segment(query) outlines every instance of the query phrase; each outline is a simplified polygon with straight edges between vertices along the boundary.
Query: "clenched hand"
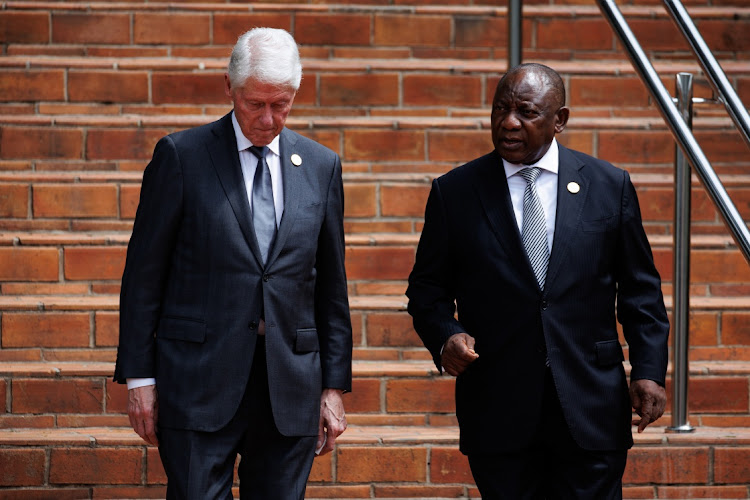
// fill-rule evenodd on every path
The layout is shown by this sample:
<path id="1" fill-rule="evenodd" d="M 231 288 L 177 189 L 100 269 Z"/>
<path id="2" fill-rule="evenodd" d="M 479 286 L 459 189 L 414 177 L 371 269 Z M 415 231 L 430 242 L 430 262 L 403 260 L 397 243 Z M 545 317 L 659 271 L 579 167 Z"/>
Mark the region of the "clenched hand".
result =
<path id="1" fill-rule="evenodd" d="M 473 362 L 480 356 L 474 351 L 475 339 L 466 333 L 460 333 L 452 335 L 445 343 L 441 357 L 441 363 L 445 371 L 454 376 L 458 376 Z"/>
<path id="2" fill-rule="evenodd" d="M 641 433 L 647 426 L 655 421 L 663 415 L 666 405 L 666 392 L 664 388 L 652 380 L 640 379 L 631 382 L 630 389 L 630 393 L 631 403 L 636 412 L 641 418 L 632 420 L 632 425 L 638 425 L 638 433 Z"/>

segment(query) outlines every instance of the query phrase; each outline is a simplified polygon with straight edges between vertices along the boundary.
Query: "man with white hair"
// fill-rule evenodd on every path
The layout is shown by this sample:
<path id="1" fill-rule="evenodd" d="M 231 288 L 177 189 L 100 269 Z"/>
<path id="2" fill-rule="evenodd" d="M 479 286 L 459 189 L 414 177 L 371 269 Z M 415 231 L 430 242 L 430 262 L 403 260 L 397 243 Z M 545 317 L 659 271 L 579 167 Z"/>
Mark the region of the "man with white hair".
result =
<path id="1" fill-rule="evenodd" d="M 147 442 L 157 446 L 168 477 L 167 499 L 231 499 L 234 464 L 239 453 L 240 496 L 244 499 L 302 499 L 314 456 L 330 452 L 346 425 L 342 393 L 351 389 L 352 341 L 344 264 L 343 195 L 340 158 L 333 151 L 284 127 L 301 80 L 302 72 L 296 41 L 285 30 L 256 28 L 242 35 L 233 49 L 225 79 L 225 91 L 235 108 L 217 122 L 166 136 L 159 141 L 145 173 L 122 282 L 120 310 L 120 339 L 114 380 L 129 385 L 128 415 L 133 428 Z"/>

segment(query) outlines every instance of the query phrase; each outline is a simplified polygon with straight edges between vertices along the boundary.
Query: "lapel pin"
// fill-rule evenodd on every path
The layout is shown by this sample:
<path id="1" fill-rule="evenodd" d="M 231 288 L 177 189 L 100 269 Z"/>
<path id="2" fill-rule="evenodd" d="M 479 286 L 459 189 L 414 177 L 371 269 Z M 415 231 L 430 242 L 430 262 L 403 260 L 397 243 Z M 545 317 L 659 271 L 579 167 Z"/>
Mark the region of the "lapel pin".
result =
<path id="1" fill-rule="evenodd" d="M 302 158 L 297 154 L 292 154 L 290 159 L 293 164 L 298 167 L 302 164 Z"/>
<path id="2" fill-rule="evenodd" d="M 567 187 L 568 191 L 573 194 L 577 194 L 580 190 L 580 186 L 578 183 L 574 182 L 568 182 Z"/>

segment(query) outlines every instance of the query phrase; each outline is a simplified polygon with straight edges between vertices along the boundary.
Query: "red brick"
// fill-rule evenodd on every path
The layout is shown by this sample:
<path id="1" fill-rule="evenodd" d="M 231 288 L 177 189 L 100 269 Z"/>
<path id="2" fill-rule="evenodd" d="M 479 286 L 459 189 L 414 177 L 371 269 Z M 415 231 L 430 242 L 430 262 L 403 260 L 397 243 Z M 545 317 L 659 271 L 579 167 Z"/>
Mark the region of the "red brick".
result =
<path id="1" fill-rule="evenodd" d="M 422 482 L 426 481 L 427 457 L 426 448 L 391 447 L 387 448 L 365 447 L 341 447 L 336 450 L 337 468 L 337 481 L 341 483 L 360 482 Z"/>
<path id="2" fill-rule="evenodd" d="M 747 499 L 747 486 L 666 486 L 657 488 L 658 499 L 677 499 L 681 500 L 694 499 Z M 647 498 L 653 498 L 652 495 Z"/>
<path id="3" fill-rule="evenodd" d="M 420 499 L 443 498 L 464 498 L 464 486 L 435 486 L 391 485 L 386 484 L 382 485 L 374 485 L 375 497 L 384 499 L 399 498 L 416 498 Z"/>
<path id="4" fill-rule="evenodd" d="M 537 48 L 544 49 L 556 49 L 560 48 L 571 49 L 604 50 L 612 48 L 614 37 L 611 29 L 604 19 L 593 20 L 585 19 L 572 19 L 540 20 L 537 24 Z"/>
<path id="5" fill-rule="evenodd" d="M 229 105 L 230 101 L 225 95 L 223 73 L 214 72 L 194 73 L 182 73 L 160 72 L 152 75 L 152 104 L 225 104 Z"/>
<path id="6" fill-rule="evenodd" d="M 637 187 L 639 203 L 643 221 L 672 221 L 674 217 L 674 190 L 670 188 L 646 187 Z M 694 189 L 692 194 L 691 217 L 695 221 L 715 221 L 714 209 L 704 192 Z M 663 279 L 671 279 L 672 275 L 671 265 L 660 269 Z M 671 263 L 672 255 L 671 251 L 655 249 L 654 253 L 662 253 Z"/>
<path id="7" fill-rule="evenodd" d="M 747 412 L 749 400 L 747 379 L 738 377 L 717 377 L 705 378 L 694 377 L 689 380 L 688 396 L 690 412 L 709 413 L 728 413 Z M 672 394 L 671 381 L 667 381 L 667 393 Z M 668 408 L 672 408 L 670 402 L 668 400 Z"/>
<path id="8" fill-rule="evenodd" d="M 120 219 L 134 219 L 136 214 L 137 208 L 139 203 L 140 191 L 140 185 L 122 185 L 120 188 Z"/>
<path id="9" fill-rule="evenodd" d="M 0 13 L 0 38 L 4 44 L 17 43 L 45 43 L 49 42 L 49 15 L 45 12 L 5 12 Z"/>
<path id="10" fill-rule="evenodd" d="M 719 250 L 707 250 L 699 253 L 694 253 L 691 258 L 691 282 L 733 282 L 746 283 L 750 281 L 750 268 L 740 253 L 730 252 Z"/>
<path id="11" fill-rule="evenodd" d="M 307 481 L 324 482 L 333 482 L 333 464 L 332 453 L 320 456 L 316 456 L 313 462 L 313 465 Z"/>
<path id="12" fill-rule="evenodd" d="M 380 379 L 355 378 L 353 381 L 353 387 L 352 392 L 344 394 L 344 402 L 346 413 L 371 413 L 381 411 L 380 396 Z"/>
<path id="13" fill-rule="evenodd" d="M 57 248 L 30 248 L 10 247 L 8 248 L 0 248 L 0 281 L 57 281 L 59 276 L 59 260 Z"/>
<path id="14" fill-rule="evenodd" d="M 394 160 L 402 161 L 425 160 L 425 137 L 422 131 L 394 131 L 359 129 L 357 130 L 347 130 L 344 135 L 345 160 L 349 161 L 356 160 L 376 160 L 380 162 Z"/>
<path id="15" fill-rule="evenodd" d="M 5 184 L 0 186 L 0 218 L 26 218 L 29 214 L 28 206 L 29 202 L 29 185 L 25 184 Z"/>
<path id="16" fill-rule="evenodd" d="M 297 42 L 301 45 L 370 45 L 370 27 L 371 21 L 369 15 L 355 14 L 308 14 L 300 13 L 295 16 L 295 28 L 294 35 Z"/>
<path id="17" fill-rule="evenodd" d="M 95 345 L 98 347 L 114 347 L 118 345 L 119 331 L 119 312 L 112 312 L 98 311 L 95 315 Z"/>
<path id="18" fill-rule="evenodd" d="M 3 500 L 48 500 L 53 497 L 56 500 L 79 500 L 89 498 L 90 493 L 88 488 L 52 488 L 48 486 L 44 487 L 31 489 L 27 488 L 8 490 L 3 491 Z"/>
<path id="19" fill-rule="evenodd" d="M 430 477 L 432 482 L 441 483 L 464 483 L 473 484 L 474 482 L 469 466 L 467 457 L 461 453 L 458 449 L 452 448 L 442 448 L 434 447 L 431 452 L 430 469 Z"/>
<path id="20" fill-rule="evenodd" d="M 106 401 L 106 413 L 127 414 L 128 394 L 127 386 L 113 381 L 110 376 L 105 380 L 106 386 L 106 395 L 105 400 Z"/>
<path id="21" fill-rule="evenodd" d="M 420 217 L 424 216 L 425 205 L 430 191 L 430 185 L 426 184 L 424 185 L 385 185 L 381 186 L 380 194 L 381 202 L 381 216 L 405 216 Z"/>
<path id="22" fill-rule="evenodd" d="M 674 142 L 669 132 L 639 132 L 617 131 L 601 131 L 599 135 L 599 151 L 603 152 L 606 160 L 616 164 L 621 163 L 666 163 L 673 164 L 674 158 Z"/>
<path id="23" fill-rule="evenodd" d="M 637 487 L 631 486 L 625 486 L 622 488 L 623 494 L 623 498 L 628 500 L 635 499 L 654 499 L 654 487 L 650 486 L 641 486 Z"/>
<path id="24" fill-rule="evenodd" d="M 133 27 L 134 44 L 164 44 L 187 45 L 198 45 L 210 43 L 210 17 L 206 14 L 195 14 L 171 13 L 135 13 Z"/>
<path id="25" fill-rule="evenodd" d="M 485 154 L 494 149 L 490 132 L 486 130 L 479 130 L 475 131 L 432 131 L 428 133 L 429 143 L 429 159 L 432 161 L 447 161 L 465 163 Z"/>
<path id="26" fill-rule="evenodd" d="M 81 130 L 73 129 L 30 127 L 1 127 L 0 132 L 0 157 L 9 159 L 58 158 L 80 159 L 82 155 L 82 148 L 83 134 Z"/>
<path id="27" fill-rule="evenodd" d="M 33 212 L 35 217 L 117 217 L 117 187 L 113 184 L 49 184 L 33 186 Z"/>
<path id="28" fill-rule="evenodd" d="M 589 76 L 583 77 L 572 76 L 569 84 L 570 106 L 647 106 L 649 94 L 642 82 L 637 77 L 593 77 Z M 600 152 L 609 150 L 600 147 Z M 670 150 L 671 155 L 673 159 L 673 150 Z"/>
<path id="29" fill-rule="evenodd" d="M 56 448 L 51 450 L 49 480 L 50 484 L 137 484 L 141 482 L 142 464 L 142 450 L 134 448 L 68 448 Z"/>
<path id="30" fill-rule="evenodd" d="M 750 313 L 738 312 L 724 312 L 722 315 L 722 320 L 721 324 L 722 328 L 721 338 L 724 345 L 740 344 L 741 345 L 750 345 Z"/>
<path id="31" fill-rule="evenodd" d="M 99 499 L 132 499 L 136 498 L 141 499 L 162 499 L 166 498 L 166 486 L 96 486 L 92 488 L 92 498 Z"/>
<path id="32" fill-rule="evenodd" d="M 698 142 L 711 163 L 729 163 L 736 162 L 741 159 L 747 152 L 747 148 L 738 131 L 732 130 L 730 131 L 695 131 L 695 137 Z"/>
<path id="33" fill-rule="evenodd" d="M 55 426 L 55 416 L 51 415 L 0 415 L 0 429 L 20 429 L 27 428 L 47 429 Z M 3 381 L 0 385 L 0 395 L 4 395 L 2 388 L 5 382 Z"/>
<path id="34" fill-rule="evenodd" d="M 643 49 L 647 51 L 653 50 L 664 51 L 679 51 L 688 52 L 691 50 L 689 45 L 677 27 L 677 25 L 669 19 L 633 19 L 628 22 L 631 29 L 636 36 Z"/>
<path id="35" fill-rule="evenodd" d="M 455 43 L 456 47 L 491 47 L 506 46 L 508 41 L 508 24 L 507 19 L 503 18 L 489 17 L 457 17 L 455 20 Z"/>
<path id="36" fill-rule="evenodd" d="M 594 134 L 591 132 L 583 132 L 566 130 L 560 135 L 556 136 L 559 143 L 569 148 L 591 155 L 593 155 L 594 149 Z"/>
<path id="37" fill-rule="evenodd" d="M 103 387 L 101 381 L 89 379 L 60 379 L 56 380 L 40 379 L 13 379 L 12 384 L 12 413 L 102 413 Z"/>
<path id="38" fill-rule="evenodd" d="M 690 335 L 689 342 L 691 346 L 703 345 L 704 346 L 713 346 L 717 345 L 717 333 L 718 319 L 715 313 L 700 313 L 691 311 L 689 315 L 689 327 Z"/>
<path id="39" fill-rule="evenodd" d="M 347 247 L 345 257 L 347 276 L 350 280 L 365 279 L 395 279 L 406 280 L 414 263 L 414 249 L 410 247 L 397 247 Z"/>
<path id="40" fill-rule="evenodd" d="M 345 498 L 349 499 L 360 498 L 371 498 L 370 493 L 371 485 L 334 485 L 317 486 L 315 485 L 308 485 L 306 491 L 306 496 L 309 498 Z M 237 498 L 238 494 L 234 496 Z"/>
<path id="41" fill-rule="evenodd" d="M 345 185 L 344 192 L 344 201 L 345 199 L 344 213 L 346 217 L 372 217 L 376 215 L 376 184 L 358 184 L 354 185 Z"/>
<path id="42" fill-rule="evenodd" d="M 652 483 L 661 484 L 705 484 L 709 477 L 709 449 L 702 447 L 674 447 L 668 448 L 656 447 L 640 448 L 636 447 L 629 451 L 626 469 L 623 479 L 624 484 Z"/>
<path id="43" fill-rule="evenodd" d="M 330 75 L 320 75 L 320 105 L 325 106 L 342 106 L 365 105 L 370 106 L 397 105 L 399 97 L 398 75 L 394 73 L 381 73 L 377 74 L 366 74 L 344 75 L 340 74 Z"/>
<path id="44" fill-rule="evenodd" d="M 167 484 L 167 477 L 161 461 L 158 449 L 150 446 L 147 450 L 146 461 L 147 459 L 147 484 Z"/>
<path id="45" fill-rule="evenodd" d="M 228 14 L 215 13 L 213 17 L 213 40 L 214 44 L 234 45 L 241 34 L 255 27 L 264 27 L 277 28 L 291 31 L 291 14 L 278 13 Z"/>
<path id="46" fill-rule="evenodd" d="M 0 101 L 31 101 L 35 102 L 42 101 L 60 101 L 65 99 L 65 93 L 64 71 L 60 70 L 14 70 L 4 69 L 0 74 Z"/>
<path id="47" fill-rule="evenodd" d="M 70 71 L 68 75 L 68 94 L 70 101 L 99 102 L 148 102 L 148 73 L 138 71 Z"/>
<path id="48" fill-rule="evenodd" d="M 2 348 L 25 347 L 88 347 L 90 336 L 90 317 L 88 313 L 19 313 L 5 312 L 2 317 Z"/>
<path id="49" fill-rule="evenodd" d="M 424 412 L 431 413 L 435 412 L 450 413 L 455 412 L 455 401 L 454 396 L 455 380 L 451 378 L 437 378 L 435 379 L 405 379 L 388 381 L 386 391 L 386 407 L 388 412 L 400 413 L 407 412 Z"/>
<path id="50" fill-rule="evenodd" d="M 121 279 L 124 267 L 126 252 L 126 247 L 66 247 L 64 253 L 64 271 L 66 279 L 73 280 L 88 280 Z"/>
<path id="51" fill-rule="evenodd" d="M 405 46 L 409 47 L 426 46 L 444 47 L 450 45 L 451 27 L 451 18 L 446 16 L 382 15 L 376 15 L 374 21 L 374 44 L 378 46 Z"/>
<path id="52" fill-rule="evenodd" d="M 35 486 L 44 484 L 45 464 L 45 451 L 40 449 L 0 449 L 0 486 Z"/>
<path id="53" fill-rule="evenodd" d="M 405 75 L 403 79 L 403 105 L 408 106 L 454 106 L 477 107 L 483 104 L 481 79 L 477 76 L 455 75 L 448 76 L 428 75 Z"/>
<path id="54" fill-rule="evenodd" d="M 701 20 L 698 27 L 701 34 L 709 48 L 713 51 L 746 51 L 750 50 L 750 41 L 747 35 L 750 30 L 750 22 L 745 18 L 735 18 L 731 19 L 727 18 L 722 20 Z"/>
<path id="55" fill-rule="evenodd" d="M 738 447 L 736 448 L 716 448 L 714 452 L 714 480 L 718 483 L 739 483 L 750 484 L 750 447 Z"/>
<path id="56" fill-rule="evenodd" d="M 154 147 L 160 138 L 167 134 L 165 130 L 136 128 L 138 129 L 100 129 L 90 130 L 87 135 L 86 153 L 88 160 L 133 159 L 140 159 L 147 160 L 151 158 Z"/>
<path id="57" fill-rule="evenodd" d="M 413 328 L 411 316 L 401 313 L 372 313 L 367 315 L 366 323 L 367 341 L 367 345 L 371 347 L 412 346 L 420 348 L 423 344 Z"/>
<path id="58" fill-rule="evenodd" d="M 52 39 L 54 43 L 68 43 L 75 44 L 79 43 L 122 44 L 130 44 L 130 15 L 110 13 L 102 14 L 52 13 Z"/>

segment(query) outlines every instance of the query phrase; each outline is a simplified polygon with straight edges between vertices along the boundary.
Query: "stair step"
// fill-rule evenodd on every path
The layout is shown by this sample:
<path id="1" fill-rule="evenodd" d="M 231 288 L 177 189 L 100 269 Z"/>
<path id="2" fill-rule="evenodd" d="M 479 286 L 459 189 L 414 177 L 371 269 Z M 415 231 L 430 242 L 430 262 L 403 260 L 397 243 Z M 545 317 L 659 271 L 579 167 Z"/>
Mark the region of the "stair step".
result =
<path id="1" fill-rule="evenodd" d="M 315 460 L 309 482 L 307 498 L 399 498 L 408 493 L 410 498 L 450 496 L 456 498 L 478 498 L 465 457 L 457 451 L 458 431 L 454 428 L 351 426 L 339 439 L 334 453 Z M 18 498 L 9 495 L 32 491 L 64 492 L 66 488 L 91 489 L 95 498 L 121 498 L 125 493 L 130 498 L 151 498 L 164 492 L 165 477 L 156 448 L 146 445 L 131 429 L 95 428 L 76 429 L 18 430 L 0 430 L 0 462 L 8 464 L 3 475 L 4 498 Z M 736 493 L 746 491 L 750 476 L 747 469 L 736 465 L 747 462 L 750 448 L 750 429 L 701 427 L 691 434 L 669 434 L 661 427 L 650 427 L 644 433 L 635 435 L 635 447 L 630 451 L 624 481 L 624 498 L 644 498 L 643 491 L 659 492 L 658 498 L 705 483 L 713 478 L 712 486 L 702 487 L 714 494 L 731 491 L 735 496 L 721 498 L 747 498 Z"/>

